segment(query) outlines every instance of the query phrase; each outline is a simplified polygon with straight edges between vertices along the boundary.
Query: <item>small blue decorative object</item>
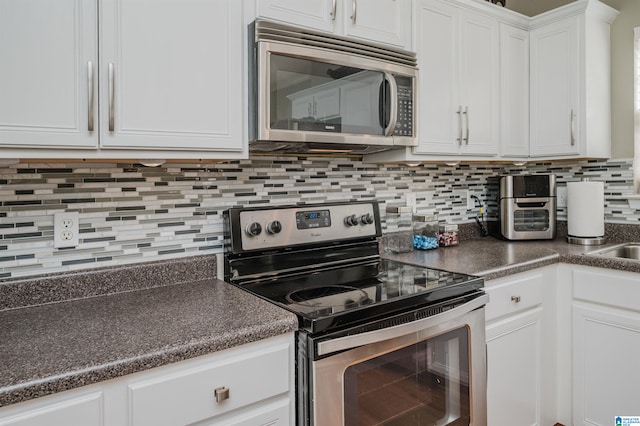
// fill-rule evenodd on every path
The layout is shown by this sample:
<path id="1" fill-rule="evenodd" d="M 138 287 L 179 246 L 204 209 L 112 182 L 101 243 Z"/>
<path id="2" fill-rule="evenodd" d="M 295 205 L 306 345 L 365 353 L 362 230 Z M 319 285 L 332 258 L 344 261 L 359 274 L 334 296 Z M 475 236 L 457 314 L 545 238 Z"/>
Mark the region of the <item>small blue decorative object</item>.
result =
<path id="1" fill-rule="evenodd" d="M 413 242 L 414 248 L 424 250 L 433 249 L 438 248 L 438 239 L 433 237 L 429 237 L 422 235 L 414 235 Z"/>

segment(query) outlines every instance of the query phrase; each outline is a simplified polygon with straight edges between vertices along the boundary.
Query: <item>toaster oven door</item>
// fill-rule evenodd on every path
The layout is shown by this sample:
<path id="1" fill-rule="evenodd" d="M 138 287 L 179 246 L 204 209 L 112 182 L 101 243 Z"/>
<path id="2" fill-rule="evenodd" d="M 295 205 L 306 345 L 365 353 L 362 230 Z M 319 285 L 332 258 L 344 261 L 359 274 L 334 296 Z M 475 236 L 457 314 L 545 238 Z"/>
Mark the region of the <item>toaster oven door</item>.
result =
<path id="1" fill-rule="evenodd" d="M 504 238 L 511 240 L 550 239 L 555 238 L 556 232 L 556 197 L 542 197 L 540 198 L 507 198 L 500 200 L 501 226 L 501 233 Z"/>

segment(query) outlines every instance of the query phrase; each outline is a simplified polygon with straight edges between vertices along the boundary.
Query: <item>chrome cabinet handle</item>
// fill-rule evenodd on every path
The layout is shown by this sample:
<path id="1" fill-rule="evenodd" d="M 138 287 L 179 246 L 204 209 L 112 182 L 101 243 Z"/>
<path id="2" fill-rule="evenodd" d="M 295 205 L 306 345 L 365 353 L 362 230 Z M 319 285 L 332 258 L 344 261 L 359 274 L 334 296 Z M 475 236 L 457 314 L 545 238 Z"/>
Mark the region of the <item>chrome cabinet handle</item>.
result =
<path id="1" fill-rule="evenodd" d="M 109 100 L 109 119 L 108 128 L 110 132 L 114 132 L 114 99 L 115 95 L 114 80 L 114 67 L 113 63 L 108 63 L 108 84 L 109 96 L 108 94 Z"/>
<path id="2" fill-rule="evenodd" d="M 571 146 L 575 146 L 576 142 L 575 133 L 575 116 L 574 109 L 571 109 L 570 118 L 570 138 Z"/>
<path id="3" fill-rule="evenodd" d="M 462 106 L 459 106 L 459 108 L 457 112 L 456 113 L 458 116 L 458 136 L 457 140 L 460 146 L 461 145 L 462 145 Z"/>
<path id="4" fill-rule="evenodd" d="M 465 136 L 466 134 L 465 140 L 465 144 L 468 145 L 469 145 L 469 138 L 470 134 L 469 123 L 469 117 L 468 106 L 465 106 L 465 110 L 463 113 L 465 116 L 466 125 L 466 129 Z"/>
<path id="5" fill-rule="evenodd" d="M 88 101 L 88 131 L 91 132 L 94 130 L 94 73 L 93 64 L 90 60 L 87 64 L 87 79 Z"/>
<path id="6" fill-rule="evenodd" d="M 384 79 L 389 83 L 390 87 L 390 104 L 391 108 L 390 115 L 390 119 L 387 127 L 386 127 L 384 132 L 385 136 L 392 136 L 396 126 L 397 122 L 397 111 L 398 104 L 397 91 L 398 91 L 396 82 L 394 77 L 390 74 L 385 72 L 384 75 Z"/>
<path id="7" fill-rule="evenodd" d="M 514 303 L 519 303 L 521 301 L 521 297 L 519 296 L 511 296 L 511 301 L 516 302 Z"/>
<path id="8" fill-rule="evenodd" d="M 229 388 L 227 388 L 223 386 L 223 387 L 218 388 L 214 389 L 214 396 L 217 403 L 219 403 L 225 400 L 229 399 Z"/>
<path id="9" fill-rule="evenodd" d="M 352 14 L 351 19 L 353 24 L 356 24 L 357 10 L 357 0 L 352 0 Z"/>
<path id="10" fill-rule="evenodd" d="M 335 21 L 336 19 L 336 14 L 337 0 L 333 0 L 332 3 L 332 9 L 330 14 L 332 21 Z"/>

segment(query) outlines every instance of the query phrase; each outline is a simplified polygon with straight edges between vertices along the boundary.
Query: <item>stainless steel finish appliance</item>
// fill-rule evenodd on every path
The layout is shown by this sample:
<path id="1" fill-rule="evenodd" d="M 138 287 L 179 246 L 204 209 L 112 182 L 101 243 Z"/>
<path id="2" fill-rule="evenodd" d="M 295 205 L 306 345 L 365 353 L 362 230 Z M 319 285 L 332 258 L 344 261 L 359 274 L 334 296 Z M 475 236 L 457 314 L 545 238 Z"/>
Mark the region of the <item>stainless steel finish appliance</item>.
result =
<path id="1" fill-rule="evenodd" d="M 250 149 L 253 154 L 291 153 L 298 154 L 365 154 L 399 147 L 416 145 L 415 132 L 417 74 L 415 54 L 382 46 L 369 45 L 340 37 L 256 19 L 251 28 L 250 65 Z"/>
<path id="2" fill-rule="evenodd" d="M 234 208 L 225 212 L 227 247 L 225 254 L 225 279 L 241 288 L 295 313 L 300 321 L 297 336 L 297 424 L 318 426 L 359 425 L 486 425 L 486 356 L 484 306 L 488 301 L 481 278 L 405 264 L 381 257 L 377 239 L 382 235 L 377 202 L 335 203 L 258 208 Z"/>
<path id="3" fill-rule="evenodd" d="M 554 239 L 556 234 L 556 180 L 553 174 L 539 175 L 502 176 L 499 182 L 500 192 L 499 199 L 500 233 L 505 239 L 513 240 Z"/>

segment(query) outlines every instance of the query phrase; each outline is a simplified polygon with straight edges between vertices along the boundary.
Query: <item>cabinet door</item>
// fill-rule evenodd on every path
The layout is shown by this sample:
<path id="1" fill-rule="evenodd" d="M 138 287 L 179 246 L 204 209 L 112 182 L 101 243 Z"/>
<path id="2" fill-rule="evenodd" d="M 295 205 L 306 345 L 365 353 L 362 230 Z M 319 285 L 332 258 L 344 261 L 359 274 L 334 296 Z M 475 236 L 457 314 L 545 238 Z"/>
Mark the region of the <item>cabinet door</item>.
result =
<path id="1" fill-rule="evenodd" d="M 244 144 L 243 120 L 245 92 L 243 88 L 243 53 L 247 47 L 243 44 L 242 2 L 222 0 L 140 0 L 136 1 L 106 0 L 100 3 L 101 9 L 101 146 L 105 148 L 198 150 L 242 152 Z"/>
<path id="2" fill-rule="evenodd" d="M 573 417 L 575 425 L 611 425 L 615 416 L 638 415 L 639 410 L 637 383 L 640 383 L 640 370 L 637 363 L 640 358 L 640 314 L 619 309 L 574 302 L 573 309 L 574 363 L 573 368 L 573 396 L 574 410 Z"/>
<path id="3" fill-rule="evenodd" d="M 439 153 L 458 154 L 460 133 L 459 120 L 461 116 L 456 112 L 460 110 L 458 87 L 458 37 L 458 8 L 450 5 L 429 0 L 420 0 L 416 12 L 416 48 L 418 57 L 419 77 L 419 102 L 418 145 L 413 151 L 420 154 Z"/>
<path id="4" fill-rule="evenodd" d="M 343 5 L 346 35 L 352 36 L 368 40 L 392 45 L 410 50 L 411 22 L 411 2 L 404 0 L 343 0 Z"/>
<path id="5" fill-rule="evenodd" d="M 462 116 L 463 120 L 463 137 L 460 152 L 466 154 L 498 155 L 499 129 L 499 48 L 498 25 L 497 20 L 482 15 L 470 13 L 462 13 L 461 19 L 460 72 L 460 103 L 463 108 Z"/>
<path id="6" fill-rule="evenodd" d="M 297 0 L 257 0 L 257 16 L 263 17 L 288 23 L 328 32 L 333 32 L 335 28 L 337 7 L 337 0 L 307 0 L 303 1 Z"/>
<path id="7" fill-rule="evenodd" d="M 530 144 L 531 156 L 560 155 L 573 155 L 579 152 L 576 132 L 580 127 L 578 111 L 578 95 L 581 76 L 578 67 L 578 17 L 572 17 L 533 30 L 530 34 L 531 62 L 531 135 Z"/>
<path id="8" fill-rule="evenodd" d="M 492 426 L 533 425 L 541 425 L 540 415 L 542 402 L 541 388 L 542 342 L 542 309 L 538 308 L 529 312 L 511 317 L 488 326 L 486 330 L 487 344 L 488 372 L 487 384 L 488 424 Z"/>
<path id="9" fill-rule="evenodd" d="M 500 135 L 502 155 L 506 156 L 529 157 L 529 35 L 528 31 L 517 28 L 504 24 L 500 24 L 500 118 L 501 124 Z"/>
<path id="10" fill-rule="evenodd" d="M 89 114 L 97 112 L 97 87 L 95 87 L 93 104 L 89 105 L 90 67 L 94 69 L 94 81 L 97 85 L 97 12 L 95 0 L 63 0 L 54 2 L 45 0 L 1 0 L 0 5 L 0 56 L 2 63 L 0 69 L 0 147 L 35 148 L 93 148 L 97 146 L 98 136 L 97 115 L 91 132 L 89 125 Z"/>
<path id="11" fill-rule="evenodd" d="M 100 426 L 104 424 L 103 415 L 103 396 L 101 392 L 94 392 L 86 395 L 71 397 L 64 394 L 50 396 L 42 400 L 35 400 L 13 406 L 7 407 L 0 416 L 0 426 L 49 426 L 54 425 L 77 426 Z M 76 394 L 83 392 L 79 390 Z"/>

